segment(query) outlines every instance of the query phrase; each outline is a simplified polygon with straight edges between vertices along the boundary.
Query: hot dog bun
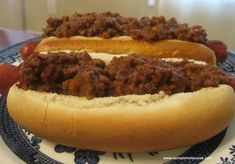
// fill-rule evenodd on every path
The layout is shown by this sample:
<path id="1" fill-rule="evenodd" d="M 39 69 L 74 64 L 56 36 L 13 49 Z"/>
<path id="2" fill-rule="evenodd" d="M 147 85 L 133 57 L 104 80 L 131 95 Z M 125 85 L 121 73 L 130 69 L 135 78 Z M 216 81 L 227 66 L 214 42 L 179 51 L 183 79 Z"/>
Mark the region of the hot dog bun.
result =
<path id="1" fill-rule="evenodd" d="M 152 95 L 131 95 L 115 97 L 111 97 L 95 98 L 91 100 L 81 97 L 62 95 L 51 93 L 28 90 L 27 91 L 20 89 L 15 85 L 9 90 L 7 103 L 10 115 L 24 128 L 33 133 L 41 137 L 60 144 L 80 147 L 79 148 L 105 151 L 126 152 L 138 152 L 162 150 L 181 147 L 198 143 L 215 135 L 224 129 L 234 117 L 235 109 L 235 96 L 232 88 L 227 85 L 221 85 L 215 88 L 204 88 L 198 91 L 187 93 L 181 93 L 168 96 L 162 92 Z"/>
<path id="2" fill-rule="evenodd" d="M 163 94 L 157 95 L 133 95 L 114 97 L 96 98 L 92 100 L 73 96 L 68 96 L 34 91 L 30 90 L 26 91 L 14 86 L 10 89 L 7 103 L 10 115 L 24 128 L 33 133 L 39 136 L 60 144 L 75 146 L 86 149 L 121 152 L 138 152 L 162 150 L 186 146 L 201 142 L 215 135 L 224 129 L 229 123 L 233 119 L 235 106 L 235 97 L 232 88 L 226 85 L 222 85 L 217 88 L 207 88 L 191 93 L 183 93 L 167 96 Z"/>
<path id="3" fill-rule="evenodd" d="M 163 40 L 155 42 L 149 42 L 142 40 L 133 40 L 131 37 L 127 36 L 116 37 L 111 39 L 105 39 L 97 37 L 90 37 L 75 36 L 68 38 L 62 38 L 50 37 L 42 39 L 42 40 L 36 48 L 35 51 L 39 52 L 44 51 L 70 50 L 94 52 L 104 52 L 112 54 L 131 54 L 147 56 L 152 56 L 164 58 L 170 57 L 179 58 L 185 58 L 199 60 L 214 64 L 216 63 L 216 60 L 214 52 L 203 44 L 193 42 L 178 40 Z"/>

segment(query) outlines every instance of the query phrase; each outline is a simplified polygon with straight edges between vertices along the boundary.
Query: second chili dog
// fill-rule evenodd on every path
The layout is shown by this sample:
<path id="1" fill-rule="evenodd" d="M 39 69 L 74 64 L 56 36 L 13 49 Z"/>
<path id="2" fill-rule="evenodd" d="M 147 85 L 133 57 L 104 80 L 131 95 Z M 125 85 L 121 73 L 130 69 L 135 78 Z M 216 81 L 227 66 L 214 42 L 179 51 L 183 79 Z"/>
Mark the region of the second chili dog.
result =
<path id="1" fill-rule="evenodd" d="M 36 49 L 37 52 L 46 51 L 65 50 L 67 49 L 76 51 L 103 52 L 114 54 L 129 54 L 164 57 L 179 57 L 204 61 L 215 64 L 216 60 L 214 52 L 206 46 L 207 40 L 205 30 L 200 26 L 193 26 L 191 27 L 186 24 L 180 24 L 173 18 L 166 20 L 163 16 L 159 17 L 151 17 L 153 18 L 144 17 L 140 19 L 123 17 L 116 13 L 107 12 L 99 14 L 95 13 L 79 14 L 76 13 L 71 16 L 66 16 L 60 19 L 58 18 L 49 18 L 47 22 L 47 26 L 44 30 L 44 37 Z"/>

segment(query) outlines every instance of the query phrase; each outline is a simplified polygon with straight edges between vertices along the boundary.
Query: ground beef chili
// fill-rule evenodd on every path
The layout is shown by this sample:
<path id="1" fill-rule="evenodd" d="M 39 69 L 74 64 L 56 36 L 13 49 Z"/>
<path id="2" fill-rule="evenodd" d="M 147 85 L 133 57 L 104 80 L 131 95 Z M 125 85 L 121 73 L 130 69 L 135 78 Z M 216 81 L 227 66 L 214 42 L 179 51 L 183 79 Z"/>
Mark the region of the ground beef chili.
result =
<path id="1" fill-rule="evenodd" d="M 229 79 L 225 74 L 215 66 L 211 65 L 198 65 L 186 60 L 179 62 L 167 62 L 157 58 L 130 56 L 114 57 L 107 66 L 102 60 L 91 58 L 88 53 L 84 52 L 67 54 L 62 52 L 45 55 L 39 55 L 36 53 L 31 56 L 20 65 L 20 81 L 17 86 L 25 90 L 30 89 L 40 91 L 53 92 L 61 94 L 81 96 L 90 99 L 95 97 L 118 96 L 132 94 L 142 95 L 143 94 L 154 94 L 163 91 L 167 94 L 170 95 L 181 92 L 189 92 L 198 90 L 204 87 L 216 87 L 220 84 L 229 84 Z"/>
<path id="2" fill-rule="evenodd" d="M 166 39 L 176 39 L 202 43 L 206 43 L 207 39 L 205 30 L 200 26 L 194 26 L 190 27 L 186 24 L 180 24 L 173 18 L 166 20 L 163 16 L 157 17 L 147 18 L 149 17 L 143 17 L 140 19 L 129 17 L 123 17 L 116 13 L 107 12 L 105 13 L 99 13 L 101 14 L 94 13 L 80 14 L 76 13 L 71 16 L 65 16 L 60 19 L 58 18 L 49 18 L 47 21 L 47 25 L 44 31 L 44 36 L 47 37 L 51 36 L 62 37 L 69 37 L 77 35 L 83 36 L 90 37 L 96 36 L 104 38 L 109 38 L 119 36 L 130 36 L 134 39 L 140 39 L 150 41 L 156 41 Z"/>
<path id="3" fill-rule="evenodd" d="M 68 55 L 65 53 L 62 52 L 58 53 L 54 53 L 47 55 L 49 57 L 40 56 L 36 53 L 31 56 L 20 65 L 20 81 L 19 86 L 24 89 L 29 89 L 41 91 L 60 93 L 64 94 L 82 96 L 89 98 L 106 96 L 109 88 L 110 81 L 107 74 L 105 70 L 105 63 L 98 59 L 92 59 L 86 52 L 78 53 L 72 53 Z"/>
<path id="4" fill-rule="evenodd" d="M 205 66 L 201 65 L 197 65 L 187 61 L 188 60 L 184 60 L 180 62 L 167 62 L 170 64 L 183 72 L 185 77 L 186 77 L 186 82 L 185 91 L 188 92 L 195 91 L 200 89 L 204 87 L 216 87 L 220 84 L 229 84 L 229 80 L 228 77 L 226 78 L 224 73 L 214 65 L 207 65 Z"/>
<path id="5" fill-rule="evenodd" d="M 129 94 L 144 94 L 148 93 L 153 94 L 162 91 L 166 92 L 167 94 L 171 94 L 185 91 L 186 80 L 182 71 L 179 70 L 159 59 L 155 58 L 138 57 L 132 56 L 126 57 L 114 58 L 107 67 L 108 73 L 112 82 L 111 87 L 111 95 L 117 96 Z"/>

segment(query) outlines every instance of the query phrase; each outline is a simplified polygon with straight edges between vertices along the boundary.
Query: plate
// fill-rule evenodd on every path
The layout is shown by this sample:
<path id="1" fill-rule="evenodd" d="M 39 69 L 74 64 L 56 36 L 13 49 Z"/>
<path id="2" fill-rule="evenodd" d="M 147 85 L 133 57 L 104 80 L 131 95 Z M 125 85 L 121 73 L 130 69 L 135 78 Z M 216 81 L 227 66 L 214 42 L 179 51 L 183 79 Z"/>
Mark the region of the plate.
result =
<path id="1" fill-rule="evenodd" d="M 188 147 L 166 151 L 139 153 L 127 153 L 115 152 L 111 153 L 89 150 L 84 150 L 77 148 L 69 147 L 50 142 L 44 139 L 38 137 L 25 130 L 15 123 L 9 115 L 6 105 L 6 97 L 0 95 L 0 134 L 3 140 L 10 150 L 22 160 L 27 163 L 53 164 L 62 163 L 90 164 L 129 163 L 135 164 L 146 163 L 167 163 L 171 164 L 184 163 L 211 163 L 224 164 L 235 163 L 235 119 L 230 125 L 230 126 L 217 135 L 204 142 Z M 17 65 L 21 62 L 20 57 L 19 50 L 24 42 L 23 42 L 0 51 L 0 63 L 4 62 Z M 229 57 L 225 62 L 217 64 L 230 76 L 235 76 L 235 55 L 233 52 L 229 52 Z M 32 39 L 25 42 L 30 42 L 36 39 Z"/>

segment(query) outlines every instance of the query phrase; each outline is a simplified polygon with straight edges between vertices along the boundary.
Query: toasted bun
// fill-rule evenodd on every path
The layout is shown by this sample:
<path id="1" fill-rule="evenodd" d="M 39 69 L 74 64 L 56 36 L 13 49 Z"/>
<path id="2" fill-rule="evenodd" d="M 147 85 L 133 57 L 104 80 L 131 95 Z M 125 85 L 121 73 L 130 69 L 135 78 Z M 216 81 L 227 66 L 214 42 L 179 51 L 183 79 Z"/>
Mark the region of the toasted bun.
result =
<path id="1" fill-rule="evenodd" d="M 156 42 L 149 42 L 141 40 L 134 40 L 130 37 L 127 36 L 117 37 L 110 39 L 105 39 L 97 37 L 89 37 L 75 36 L 68 38 L 58 38 L 54 37 L 44 38 L 39 44 L 34 51 L 40 52 L 45 51 L 70 50 L 82 51 L 95 52 L 103 52 L 113 54 L 131 54 L 147 56 L 163 57 L 164 58 L 168 57 L 193 59 L 203 61 L 214 64 L 216 63 L 215 53 L 210 49 L 202 44 L 191 42 L 179 40 L 164 40 Z"/>
<path id="2" fill-rule="evenodd" d="M 7 102 L 9 112 L 16 122 L 29 131 L 39 136 L 57 143 L 87 149 L 106 151 L 125 152 L 138 152 L 162 150 L 181 147 L 198 143 L 207 139 L 217 134 L 225 128 L 234 117 L 235 103 L 235 96 L 232 88 L 227 85 L 221 85 L 216 88 L 205 88 L 195 92 L 175 94 L 171 96 L 167 96 L 162 93 L 154 95 L 131 95 L 116 97 L 111 97 L 97 98 L 90 100 L 83 98 L 74 96 L 60 95 L 52 93 L 39 92 L 30 90 L 26 91 L 14 86 L 10 89 Z"/>

